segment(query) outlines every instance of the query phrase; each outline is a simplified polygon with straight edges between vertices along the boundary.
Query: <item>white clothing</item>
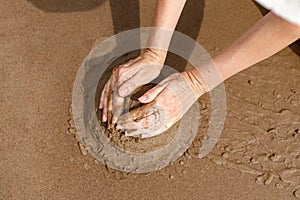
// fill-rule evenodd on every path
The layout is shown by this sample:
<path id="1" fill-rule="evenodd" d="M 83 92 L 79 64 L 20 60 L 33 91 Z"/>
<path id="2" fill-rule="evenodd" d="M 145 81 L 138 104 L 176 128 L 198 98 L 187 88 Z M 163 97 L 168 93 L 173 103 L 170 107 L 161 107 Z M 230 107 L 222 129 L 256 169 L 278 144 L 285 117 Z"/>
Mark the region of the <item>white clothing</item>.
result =
<path id="1" fill-rule="evenodd" d="M 300 26 L 300 0 L 256 0 L 258 3 L 267 9 L 270 10 L 277 15 L 290 22 L 296 24 Z"/>

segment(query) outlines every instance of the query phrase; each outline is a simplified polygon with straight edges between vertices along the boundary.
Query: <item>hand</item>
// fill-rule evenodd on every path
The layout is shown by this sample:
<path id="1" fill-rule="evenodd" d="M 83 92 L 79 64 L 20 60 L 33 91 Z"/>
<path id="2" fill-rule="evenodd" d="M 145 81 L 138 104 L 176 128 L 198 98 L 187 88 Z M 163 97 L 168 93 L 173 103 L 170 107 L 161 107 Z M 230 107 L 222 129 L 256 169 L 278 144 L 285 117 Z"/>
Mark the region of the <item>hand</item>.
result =
<path id="1" fill-rule="evenodd" d="M 166 56 L 166 52 L 160 50 L 146 49 L 140 56 L 114 69 L 110 78 L 104 87 L 101 95 L 99 108 L 103 109 L 102 122 L 108 122 L 109 127 L 116 123 L 119 117 L 123 112 L 125 97 L 132 93 L 138 87 L 150 82 L 158 76 L 163 66 L 164 61 Z"/>
<path id="2" fill-rule="evenodd" d="M 160 134 L 168 129 L 182 117 L 199 97 L 207 91 L 207 90 L 202 80 L 197 74 L 196 70 L 191 70 L 180 73 L 172 74 L 156 86 L 148 91 L 138 99 L 142 103 L 148 103 L 121 116 L 118 122 L 117 128 L 125 131 L 125 136 L 139 136 L 143 138 L 151 137 Z"/>

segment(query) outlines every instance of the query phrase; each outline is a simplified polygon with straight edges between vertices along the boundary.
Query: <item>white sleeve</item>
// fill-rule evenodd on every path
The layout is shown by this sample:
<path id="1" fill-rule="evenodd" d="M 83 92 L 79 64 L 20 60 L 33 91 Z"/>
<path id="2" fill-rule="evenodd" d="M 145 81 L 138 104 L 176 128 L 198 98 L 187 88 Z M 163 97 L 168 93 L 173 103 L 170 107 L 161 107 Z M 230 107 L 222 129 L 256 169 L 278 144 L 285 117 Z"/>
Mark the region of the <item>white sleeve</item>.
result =
<path id="1" fill-rule="evenodd" d="M 272 12 L 290 22 L 296 24 L 300 26 L 300 0 L 256 0 L 258 3 L 267 9 L 271 10 Z"/>

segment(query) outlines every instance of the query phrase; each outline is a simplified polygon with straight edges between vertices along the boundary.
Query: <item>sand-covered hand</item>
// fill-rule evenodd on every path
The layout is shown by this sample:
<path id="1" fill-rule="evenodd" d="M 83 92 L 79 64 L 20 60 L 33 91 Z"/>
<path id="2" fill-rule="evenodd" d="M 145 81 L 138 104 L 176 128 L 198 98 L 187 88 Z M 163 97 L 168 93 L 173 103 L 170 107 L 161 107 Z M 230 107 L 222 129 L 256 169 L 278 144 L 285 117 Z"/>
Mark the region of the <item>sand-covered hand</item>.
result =
<path id="1" fill-rule="evenodd" d="M 193 73 L 185 71 L 186 72 L 172 74 L 139 98 L 139 101 L 146 104 L 121 116 L 118 122 L 117 128 L 125 131 L 126 136 L 139 136 L 143 138 L 152 137 L 160 134 L 168 129 L 182 117 L 199 97 L 206 92 L 206 90 L 203 84 L 199 84 L 199 80 L 194 79 Z"/>
<path id="2" fill-rule="evenodd" d="M 102 122 L 108 122 L 108 125 L 115 124 L 122 112 L 124 107 L 125 98 L 133 92 L 137 88 L 153 80 L 159 75 L 163 65 L 166 56 L 166 52 L 157 50 L 150 49 L 146 49 L 141 55 L 134 59 L 114 69 L 112 74 L 110 78 L 104 87 L 101 95 L 99 108 L 103 110 Z"/>

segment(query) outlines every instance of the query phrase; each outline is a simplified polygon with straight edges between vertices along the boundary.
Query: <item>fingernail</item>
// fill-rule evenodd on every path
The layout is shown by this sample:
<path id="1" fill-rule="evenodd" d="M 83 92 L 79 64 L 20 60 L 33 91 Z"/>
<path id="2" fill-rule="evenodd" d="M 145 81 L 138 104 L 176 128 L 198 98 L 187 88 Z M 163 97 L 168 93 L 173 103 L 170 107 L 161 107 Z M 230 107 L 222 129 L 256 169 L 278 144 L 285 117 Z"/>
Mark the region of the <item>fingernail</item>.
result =
<path id="1" fill-rule="evenodd" d="M 106 122 L 107 121 L 107 117 L 106 114 L 103 114 L 102 119 L 103 122 Z"/>
<path id="2" fill-rule="evenodd" d="M 119 95 L 123 97 L 126 96 L 127 96 L 128 90 L 127 88 L 120 88 L 119 93 Z"/>
<path id="3" fill-rule="evenodd" d="M 140 97 L 139 96 L 138 100 L 143 102 L 147 100 L 148 98 L 148 96 L 146 95 L 144 95 Z"/>
<path id="4" fill-rule="evenodd" d="M 103 104 L 101 102 L 99 105 L 99 109 L 102 109 L 103 108 Z"/>

